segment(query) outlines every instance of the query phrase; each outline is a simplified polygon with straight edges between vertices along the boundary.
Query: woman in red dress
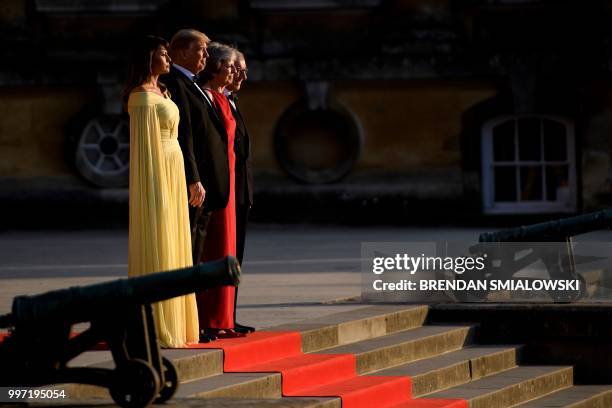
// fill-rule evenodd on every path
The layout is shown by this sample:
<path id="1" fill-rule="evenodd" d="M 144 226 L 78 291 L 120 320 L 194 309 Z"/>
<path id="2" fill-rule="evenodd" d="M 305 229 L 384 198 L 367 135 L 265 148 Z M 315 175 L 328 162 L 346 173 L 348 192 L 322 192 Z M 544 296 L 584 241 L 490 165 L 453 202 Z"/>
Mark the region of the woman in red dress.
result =
<path id="1" fill-rule="evenodd" d="M 235 164 L 234 139 L 236 124 L 227 98 L 224 93 L 226 87 L 232 83 L 235 72 L 234 64 L 236 55 L 233 49 L 225 45 L 213 42 L 208 45 L 207 51 L 209 55 L 205 69 L 200 74 L 201 88 L 226 130 L 227 136 L 229 179 L 229 198 L 227 206 L 223 210 L 214 211 L 211 215 L 207 229 L 202 262 L 219 259 L 229 255 L 236 256 L 235 182 Z M 212 338 L 244 337 L 244 334 L 233 331 L 235 324 L 233 317 L 235 286 L 224 286 L 219 288 L 209 289 L 198 294 L 199 325 Z"/>

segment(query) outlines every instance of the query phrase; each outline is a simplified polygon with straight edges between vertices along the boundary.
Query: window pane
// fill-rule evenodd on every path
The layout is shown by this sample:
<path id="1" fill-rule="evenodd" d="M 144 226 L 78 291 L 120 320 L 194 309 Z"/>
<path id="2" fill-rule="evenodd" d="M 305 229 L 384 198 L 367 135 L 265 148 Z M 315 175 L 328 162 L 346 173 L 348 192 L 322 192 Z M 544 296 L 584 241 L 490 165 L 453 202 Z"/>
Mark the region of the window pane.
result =
<path id="1" fill-rule="evenodd" d="M 557 166 L 546 166 L 546 178 L 547 200 L 550 201 L 569 202 L 569 166 L 565 165 L 561 165 Z"/>
<path id="2" fill-rule="evenodd" d="M 518 122 L 519 155 L 519 160 L 524 161 L 537 161 L 541 160 L 541 143 L 540 119 L 534 118 L 526 118 L 524 119 L 519 119 Z"/>
<path id="3" fill-rule="evenodd" d="M 495 201 L 517 201 L 516 192 L 516 167 L 510 166 L 496 166 L 494 169 L 494 178 L 495 182 L 494 186 L 495 190 Z"/>
<path id="4" fill-rule="evenodd" d="M 543 120 L 544 143 L 545 155 L 544 159 L 548 161 L 563 161 L 567 160 L 567 151 L 566 130 L 565 126 L 561 123 L 547 119 Z"/>
<path id="5" fill-rule="evenodd" d="M 541 166 L 522 166 L 520 169 L 520 181 L 521 201 L 539 201 L 543 200 L 542 179 Z"/>
<path id="6" fill-rule="evenodd" d="M 515 120 L 509 120 L 493 128 L 493 153 L 494 161 L 514 161 L 514 144 L 515 124 Z"/>

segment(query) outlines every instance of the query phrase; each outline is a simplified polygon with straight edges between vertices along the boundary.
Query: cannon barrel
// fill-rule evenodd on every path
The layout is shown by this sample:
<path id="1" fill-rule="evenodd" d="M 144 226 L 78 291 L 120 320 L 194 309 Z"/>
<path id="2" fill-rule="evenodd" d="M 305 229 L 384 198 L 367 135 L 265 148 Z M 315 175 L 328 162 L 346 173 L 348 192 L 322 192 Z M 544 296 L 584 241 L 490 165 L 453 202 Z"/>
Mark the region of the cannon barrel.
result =
<path id="1" fill-rule="evenodd" d="M 568 237 L 590 232 L 612 226 L 612 210 L 602 210 L 595 212 L 556 220 L 489 233 L 482 233 L 479 237 L 479 242 L 521 242 L 538 241 L 542 239 L 549 240 L 561 240 Z"/>
<path id="2" fill-rule="evenodd" d="M 34 322 L 60 319 L 71 324 L 88 321 L 97 316 L 117 310 L 126 310 L 126 307 L 156 302 L 210 288 L 226 285 L 238 286 L 240 275 L 240 267 L 237 258 L 230 256 L 217 261 L 203 263 L 190 267 L 129 278 L 80 287 L 73 287 L 31 296 L 18 296 L 13 300 L 12 314 L 3 316 L 1 320 L 6 325 L 7 321 L 16 326 Z"/>

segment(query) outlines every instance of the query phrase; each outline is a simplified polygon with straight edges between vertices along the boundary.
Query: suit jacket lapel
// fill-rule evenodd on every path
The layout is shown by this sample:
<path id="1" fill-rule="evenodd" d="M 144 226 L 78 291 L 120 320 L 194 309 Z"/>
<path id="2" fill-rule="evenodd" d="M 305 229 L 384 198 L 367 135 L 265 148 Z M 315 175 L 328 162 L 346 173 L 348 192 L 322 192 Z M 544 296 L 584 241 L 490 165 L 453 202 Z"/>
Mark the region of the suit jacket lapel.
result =
<path id="1" fill-rule="evenodd" d="M 201 89 L 198 89 L 198 85 L 196 84 L 175 68 L 171 68 L 174 69 L 179 78 L 183 81 L 184 85 L 199 99 L 204 101 L 208 107 L 213 108 L 212 112 L 213 112 L 217 120 L 220 120 L 215 110 L 211 100 L 208 97 Z"/>
<path id="2" fill-rule="evenodd" d="M 228 100 L 231 109 L 234 114 L 235 119 L 239 120 L 241 123 L 242 127 L 245 131 L 246 133 L 246 128 L 244 120 L 241 114 L 235 101 L 229 101 L 229 97 Z"/>
<path id="3" fill-rule="evenodd" d="M 208 106 L 212 106 L 212 101 L 206 96 L 202 90 L 198 89 L 198 85 L 189 79 L 183 74 L 179 72 L 178 72 L 186 87 L 195 95 L 201 100 L 203 100 Z"/>
<path id="4" fill-rule="evenodd" d="M 240 129 L 244 132 L 243 143 L 245 143 L 247 153 L 249 149 L 249 145 L 250 141 L 248 135 L 248 131 L 244 120 L 240 112 L 236 103 L 234 101 L 234 105 L 230 104 L 231 109 L 234 114 L 234 118 L 238 121 L 240 121 Z M 238 130 L 238 125 L 237 128 Z"/>
<path id="5" fill-rule="evenodd" d="M 196 89 L 197 85 L 174 67 L 171 68 L 175 73 L 183 82 L 184 86 L 188 88 L 198 99 L 204 102 L 206 108 L 210 115 L 211 119 L 213 123 L 220 133 L 223 139 L 226 144 L 228 143 L 228 138 L 226 129 L 223 122 L 219 116 L 211 101 L 203 93 L 203 91 Z"/>

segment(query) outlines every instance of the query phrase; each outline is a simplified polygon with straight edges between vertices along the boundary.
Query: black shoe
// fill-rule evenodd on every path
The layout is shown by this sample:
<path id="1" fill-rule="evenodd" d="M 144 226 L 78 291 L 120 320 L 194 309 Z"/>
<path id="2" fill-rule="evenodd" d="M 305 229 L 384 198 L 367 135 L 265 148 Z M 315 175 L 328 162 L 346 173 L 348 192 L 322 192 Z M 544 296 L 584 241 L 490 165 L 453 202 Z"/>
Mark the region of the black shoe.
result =
<path id="1" fill-rule="evenodd" d="M 246 337 L 247 333 L 244 333 L 238 332 L 232 329 L 223 329 L 225 330 L 221 330 L 215 335 L 220 339 L 226 339 L 237 338 Z"/>
<path id="2" fill-rule="evenodd" d="M 208 343 L 214 341 L 218 339 L 217 336 L 214 335 L 206 332 L 204 330 L 200 330 L 199 341 L 199 343 Z"/>
<path id="3" fill-rule="evenodd" d="M 253 327 L 243 325 L 236 323 L 235 324 L 234 331 L 241 333 L 247 334 L 255 332 L 255 328 Z"/>

